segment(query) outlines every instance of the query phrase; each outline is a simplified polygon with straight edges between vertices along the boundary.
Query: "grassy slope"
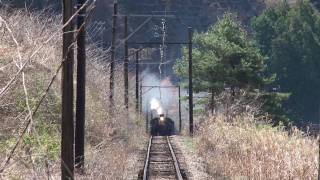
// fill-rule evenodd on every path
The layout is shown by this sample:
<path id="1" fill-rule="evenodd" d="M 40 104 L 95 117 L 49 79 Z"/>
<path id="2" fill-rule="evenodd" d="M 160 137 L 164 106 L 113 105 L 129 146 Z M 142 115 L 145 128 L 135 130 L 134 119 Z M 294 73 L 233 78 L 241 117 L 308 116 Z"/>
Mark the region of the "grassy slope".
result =
<path id="1" fill-rule="evenodd" d="M 87 174 L 85 178 L 104 179 L 125 179 L 129 176 L 128 171 L 129 166 L 126 162 L 133 159 L 136 151 L 141 145 L 144 135 L 138 137 L 132 135 L 141 132 L 138 119 L 129 119 L 136 123 L 130 123 L 131 131 L 126 131 L 128 125 L 122 105 L 122 90 L 117 87 L 115 113 L 117 118 L 111 118 L 108 114 L 109 110 L 107 100 L 108 95 L 106 91 L 108 82 L 108 72 L 105 67 L 106 53 L 92 44 L 88 46 L 87 85 L 87 107 L 86 111 L 87 121 L 86 158 Z M 37 48 L 42 47 L 31 59 L 24 72 L 29 105 L 33 108 L 49 83 L 61 61 L 61 48 L 60 17 L 49 14 L 32 13 L 16 10 L 10 13 L 0 10 L 0 16 L 7 22 L 7 28 L 2 24 L 0 31 L 0 90 L 4 87 L 19 69 L 20 64 L 30 58 Z M 60 82 L 59 75 L 48 94 L 37 115 L 33 118 L 33 122 L 29 132 L 24 137 L 8 166 L 0 178 L 9 179 L 7 178 L 20 179 L 31 178 L 42 179 L 48 176 L 58 179 L 59 174 L 60 138 Z M 16 81 L 0 100 L 0 161 L 3 162 L 9 153 L 26 123 L 25 118 L 28 111 L 25 94 L 22 83 L 21 74 Z M 116 78 L 116 84 L 123 84 L 119 73 Z M 130 166 L 133 167 L 136 162 L 132 161 Z M 18 46 L 14 43 L 13 38 L 17 40 Z M 18 58 L 20 52 L 22 59 Z M 49 43 L 44 43 L 49 39 Z"/>
<path id="2" fill-rule="evenodd" d="M 308 137 L 296 129 L 292 130 L 290 135 L 280 127 L 272 127 L 266 124 L 264 125 L 254 123 L 255 119 L 249 115 L 242 115 L 237 117 L 231 122 L 227 122 L 227 117 L 221 114 L 216 114 L 215 116 L 208 119 L 205 123 L 201 125 L 197 139 L 197 149 L 199 153 L 205 160 L 208 168 L 208 172 L 215 177 L 219 177 L 238 178 L 243 177 L 251 179 L 316 179 L 317 175 L 317 169 L 319 165 L 318 160 L 318 145 L 317 140 L 313 137 Z"/>

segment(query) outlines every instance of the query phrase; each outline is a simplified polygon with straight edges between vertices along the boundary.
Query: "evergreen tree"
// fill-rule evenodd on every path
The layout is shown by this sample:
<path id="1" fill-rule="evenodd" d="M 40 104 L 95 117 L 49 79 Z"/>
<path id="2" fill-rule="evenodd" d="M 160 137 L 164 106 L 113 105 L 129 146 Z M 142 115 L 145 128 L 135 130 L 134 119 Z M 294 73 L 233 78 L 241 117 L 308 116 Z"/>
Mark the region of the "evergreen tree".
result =
<path id="1" fill-rule="evenodd" d="M 319 119 L 320 99 L 319 95 L 320 89 L 320 18 L 314 10 L 309 1 L 301 0 L 291 7 L 285 1 L 280 3 L 278 6 L 269 8 L 261 15 L 253 20 L 254 37 L 265 55 L 269 57 L 267 62 L 268 66 L 267 72 L 270 74 L 277 74 L 277 77 L 272 86 L 279 86 L 282 92 L 290 92 L 292 96 L 284 103 L 285 107 L 290 111 L 290 118 L 302 121 L 316 121 Z"/>
<path id="2" fill-rule="evenodd" d="M 213 26 L 206 33 L 195 33 L 194 42 L 196 46 L 193 50 L 193 70 L 194 88 L 196 92 L 210 92 L 212 91 L 218 94 L 226 88 L 236 89 L 243 89 L 249 92 L 248 98 L 251 98 L 258 93 L 261 95 L 260 100 L 264 103 L 263 108 L 266 112 L 268 112 L 276 123 L 280 121 L 287 121 L 285 114 L 281 107 L 282 101 L 287 98 L 287 94 L 271 93 L 264 91 L 264 87 L 269 84 L 274 80 L 274 75 L 270 74 L 267 77 L 265 71 L 266 67 L 265 63 L 266 59 L 261 53 L 258 47 L 251 41 L 249 39 L 245 30 L 241 27 L 240 23 L 236 20 L 234 15 L 227 13 Z M 175 64 L 175 70 L 178 75 L 186 80 L 188 77 L 188 53 L 186 48 L 183 48 L 183 52 L 184 56 Z"/>
<path id="3" fill-rule="evenodd" d="M 264 77 L 265 63 L 265 57 L 261 55 L 259 50 L 248 38 L 246 32 L 232 14 L 226 13 L 214 26 L 210 27 L 208 31 L 204 33 L 195 33 L 194 39 L 193 39 L 196 46 L 193 50 L 194 78 L 195 85 L 194 86 L 196 91 L 209 91 L 213 89 L 217 94 L 226 88 L 239 87 L 237 88 L 252 90 L 261 88 L 272 79 Z M 187 78 L 188 76 L 188 56 L 187 49 L 183 48 L 184 56 L 176 63 L 175 68 L 176 73 L 182 77 Z"/>

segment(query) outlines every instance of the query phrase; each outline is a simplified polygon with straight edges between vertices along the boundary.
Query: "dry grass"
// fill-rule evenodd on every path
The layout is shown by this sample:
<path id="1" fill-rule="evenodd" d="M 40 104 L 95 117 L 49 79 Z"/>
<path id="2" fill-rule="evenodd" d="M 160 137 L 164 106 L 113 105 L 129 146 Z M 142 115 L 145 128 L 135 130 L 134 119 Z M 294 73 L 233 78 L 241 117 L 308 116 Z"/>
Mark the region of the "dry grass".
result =
<path id="1" fill-rule="evenodd" d="M 1 167 L 25 125 L 25 118 L 28 112 L 27 99 L 31 109 L 35 106 L 54 74 L 61 61 L 62 48 L 60 16 L 56 16 L 48 13 L 42 12 L 31 13 L 24 10 L 15 10 L 11 12 L 0 9 L 0 16 L 9 27 L 4 26 L 4 22 L 0 22 L 0 92 L 21 68 L 21 64 L 30 59 L 31 61 L 24 70 L 27 95 L 24 91 L 21 74 L 0 99 L 0 155 Z M 122 68 L 120 64 L 117 68 L 114 112 L 116 116 L 112 117 L 108 114 L 109 110 L 108 97 L 109 75 L 107 66 L 108 59 L 107 52 L 91 43 L 88 47 L 87 76 L 86 136 L 86 174 L 82 179 L 127 179 L 133 174 L 128 174 L 136 163 L 135 158 L 137 150 L 141 145 L 144 135 L 133 136 L 142 132 L 139 119 L 134 116 L 126 118 L 123 105 L 122 78 Z M 59 179 L 60 159 L 60 106 L 61 102 L 60 87 L 60 78 L 58 78 L 53 85 L 40 109 L 35 117 L 29 132 L 24 137 L 16 152 L 14 157 L 6 168 L 4 172 L 0 174 L 0 179 Z"/>
<path id="2" fill-rule="evenodd" d="M 281 127 L 272 127 L 266 123 L 258 122 L 253 112 L 250 107 L 246 106 L 245 110 L 237 115 L 233 115 L 231 119 L 222 108 L 211 117 L 206 119 L 200 126 L 197 137 L 198 153 L 205 159 L 209 173 L 215 178 L 248 179 L 316 179 L 318 166 L 318 145 L 317 140 L 313 137 L 308 137 L 296 128 L 291 129 L 290 134 Z"/>

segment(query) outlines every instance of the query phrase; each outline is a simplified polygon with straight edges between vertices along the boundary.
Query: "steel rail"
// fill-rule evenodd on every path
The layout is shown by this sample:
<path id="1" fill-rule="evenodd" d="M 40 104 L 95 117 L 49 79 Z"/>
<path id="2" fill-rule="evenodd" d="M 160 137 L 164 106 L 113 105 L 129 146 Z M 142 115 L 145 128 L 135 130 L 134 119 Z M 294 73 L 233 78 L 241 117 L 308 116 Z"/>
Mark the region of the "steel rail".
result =
<path id="1" fill-rule="evenodd" d="M 143 180 L 148 180 L 148 171 L 149 167 L 150 153 L 152 142 L 152 140 L 153 136 L 151 136 L 149 140 L 148 150 L 147 151 L 147 155 L 144 167 L 143 178 Z"/>
<path id="2" fill-rule="evenodd" d="M 183 180 L 182 174 L 180 170 L 180 167 L 178 161 L 171 144 L 170 140 L 168 136 L 166 136 L 166 140 L 169 147 L 170 152 L 174 166 L 175 170 L 175 172 L 177 180 Z M 150 154 L 152 143 L 153 136 L 151 136 L 149 140 L 149 143 L 147 152 L 147 156 L 145 162 L 143 174 L 143 180 L 147 180 L 149 179 L 148 174 L 150 162 Z"/>
<path id="3" fill-rule="evenodd" d="M 179 164 L 173 149 L 169 138 L 167 135 L 166 139 L 167 137 L 167 142 L 169 146 L 171 154 L 174 164 L 174 165 L 176 172 L 176 176 L 178 180 L 183 180 L 182 175 L 181 173 Z"/>

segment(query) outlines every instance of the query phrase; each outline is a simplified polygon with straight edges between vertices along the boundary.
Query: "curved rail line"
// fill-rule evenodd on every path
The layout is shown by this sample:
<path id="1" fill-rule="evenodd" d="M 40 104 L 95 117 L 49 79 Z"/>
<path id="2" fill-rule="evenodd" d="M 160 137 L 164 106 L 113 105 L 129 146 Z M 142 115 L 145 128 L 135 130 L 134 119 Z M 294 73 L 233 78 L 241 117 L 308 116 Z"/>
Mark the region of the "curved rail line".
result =
<path id="1" fill-rule="evenodd" d="M 179 164 L 171 144 L 170 140 L 168 136 L 151 136 L 149 142 L 149 143 L 146 160 L 145 162 L 143 174 L 143 180 L 166 179 L 170 179 L 183 180 L 183 177 L 180 170 Z"/>

